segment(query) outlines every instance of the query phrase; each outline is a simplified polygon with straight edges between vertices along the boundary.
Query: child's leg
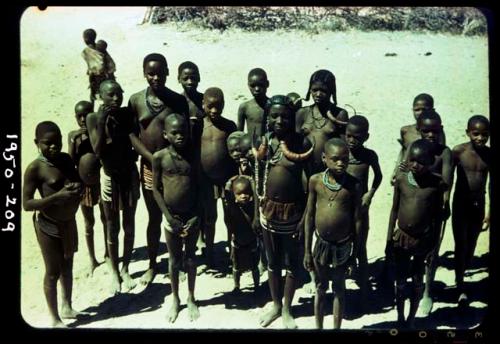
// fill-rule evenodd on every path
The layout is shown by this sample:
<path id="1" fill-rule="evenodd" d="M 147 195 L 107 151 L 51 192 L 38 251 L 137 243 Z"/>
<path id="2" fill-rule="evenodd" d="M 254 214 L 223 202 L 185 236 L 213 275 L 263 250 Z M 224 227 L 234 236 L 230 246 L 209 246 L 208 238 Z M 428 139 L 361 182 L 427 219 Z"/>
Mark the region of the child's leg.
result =
<path id="1" fill-rule="evenodd" d="M 316 280 L 314 282 L 316 286 L 316 291 L 314 299 L 314 311 L 316 326 L 317 329 L 323 329 L 324 310 L 324 306 L 325 298 L 329 283 L 329 266 L 322 265 L 316 260 L 314 260 L 314 264 L 315 276 Z"/>
<path id="2" fill-rule="evenodd" d="M 60 276 L 62 263 L 64 259 L 62 243 L 60 239 L 52 237 L 44 233 L 40 229 L 36 228 L 36 234 L 42 253 L 43 258 L 45 265 L 45 272 L 43 284 L 45 296 L 51 318 L 52 326 L 57 327 L 64 326 L 58 312 L 57 297 L 57 282 Z"/>
<path id="3" fill-rule="evenodd" d="M 154 198 L 152 190 L 147 190 L 142 183 L 142 192 L 148 215 L 148 223 L 146 232 L 147 240 L 147 246 L 149 261 L 149 268 L 141 278 L 141 284 L 148 284 L 152 282 L 156 273 L 156 265 L 161 233 L 161 229 L 162 213 Z"/>
<path id="4" fill-rule="evenodd" d="M 190 320 L 193 321 L 199 318 L 199 311 L 197 306 L 194 291 L 195 293 L 196 269 L 196 262 L 195 260 L 196 246 L 198 235 L 198 229 L 193 229 L 193 232 L 191 233 L 184 239 L 185 243 L 185 264 L 188 276 L 188 300 L 187 298 L 188 315 Z"/>
<path id="5" fill-rule="evenodd" d="M 124 233 L 123 259 L 122 264 L 122 268 L 120 274 L 123 280 L 126 290 L 133 289 L 136 285 L 129 273 L 129 264 L 130 262 L 134 244 L 135 232 L 135 213 L 137 204 L 135 200 L 132 205 L 123 205 L 122 218 Z"/>
<path id="6" fill-rule="evenodd" d="M 459 213 L 464 211 L 464 209 L 458 207 L 454 204 L 453 208 L 452 217 L 452 226 L 453 234 L 455 245 L 454 255 L 455 265 L 455 277 L 457 289 L 459 295 L 464 292 L 464 276 L 466 261 L 467 239 L 467 230 L 466 219 Z"/>
<path id="7" fill-rule="evenodd" d="M 240 291 L 240 280 L 241 272 L 237 271 L 233 266 L 232 274 L 233 274 L 234 287 L 233 291 Z"/>
<path id="8" fill-rule="evenodd" d="M 73 276 L 73 257 L 68 259 L 64 259 L 62 263 L 61 276 L 60 282 L 62 287 L 62 298 L 61 313 L 61 317 L 67 319 L 75 319 L 80 313 L 76 311 L 72 308 L 72 298 Z"/>
<path id="9" fill-rule="evenodd" d="M 360 216 L 362 216 L 362 226 L 360 236 L 359 249 L 358 253 L 359 269 L 359 281 L 363 304 L 365 303 L 367 295 L 370 289 L 368 271 L 367 250 L 366 246 L 368 234 L 369 227 L 369 223 L 368 210 L 366 212 Z"/>
<path id="10" fill-rule="evenodd" d="M 90 265 L 88 275 L 92 275 L 94 270 L 99 264 L 96 259 L 95 253 L 94 240 L 94 228 L 95 220 L 93 211 L 93 207 L 89 207 L 82 204 L 80 207 L 84 219 L 85 227 L 85 237 L 89 255 L 90 261 Z"/>
<path id="11" fill-rule="evenodd" d="M 432 226 L 435 226 L 433 230 L 436 234 L 435 238 L 432 242 L 436 245 L 428 255 L 427 255 L 425 263 L 425 288 L 421 305 L 422 312 L 427 315 L 431 312 L 433 306 L 432 293 L 432 289 L 434 282 L 436 270 L 438 265 L 440 245 L 441 243 L 440 241 L 441 237 L 443 222 L 437 218 Z"/>
<path id="12" fill-rule="evenodd" d="M 207 181 L 201 184 L 209 184 L 203 186 L 204 191 L 202 194 L 204 207 L 204 229 L 203 227 L 205 242 L 205 258 L 207 267 L 213 267 L 213 251 L 215 232 L 215 227 L 217 219 L 217 201 L 214 197 L 213 185 Z"/>
<path id="13" fill-rule="evenodd" d="M 182 239 L 176 235 L 165 229 L 165 234 L 167 246 L 169 253 L 169 266 L 170 280 L 172 292 L 172 305 L 167 315 L 167 321 L 173 323 L 177 318 L 180 309 L 179 286 L 179 272 L 182 262 Z"/>
<path id="14" fill-rule="evenodd" d="M 107 244 L 107 223 L 103 206 L 103 202 L 99 200 L 98 207 L 99 205 L 100 217 L 103 227 L 104 242 L 105 252 L 104 256 L 105 260 L 109 259 L 109 254 Z"/>
<path id="15" fill-rule="evenodd" d="M 425 268 L 425 256 L 415 256 L 413 262 L 412 284 L 413 288 L 410 299 L 410 308 L 409 313 L 407 319 L 407 324 L 409 328 L 414 328 L 415 315 L 417 311 L 424 292 L 424 285 L 423 276 Z"/>
<path id="16" fill-rule="evenodd" d="M 260 284 L 260 272 L 258 266 L 256 266 L 252 271 L 252 276 L 254 288 L 254 292 L 257 292 L 258 288 Z"/>
<path id="17" fill-rule="evenodd" d="M 118 256 L 118 247 L 119 249 L 118 236 L 120 227 L 119 218 L 119 211 L 115 210 L 112 206 L 112 202 L 103 201 L 103 207 L 106 219 L 107 240 L 107 244 L 110 261 L 110 265 L 112 276 L 112 281 L 111 292 L 115 294 L 121 292 L 121 281 L 118 266 L 119 257 Z"/>
<path id="18" fill-rule="evenodd" d="M 272 233 L 265 229 L 263 229 L 263 238 L 268 264 L 268 280 L 270 292 L 273 302 L 272 309 L 261 318 L 260 323 L 261 327 L 266 327 L 269 325 L 281 315 L 282 307 L 283 307 L 282 302 L 280 288 L 281 272 L 281 268 L 279 252 L 279 247 L 275 247 L 275 239 Z"/>
<path id="19" fill-rule="evenodd" d="M 411 257 L 406 250 L 397 247 L 393 248 L 394 256 L 394 261 L 396 269 L 396 282 L 395 286 L 397 317 L 398 325 L 403 326 L 405 322 L 405 314 L 404 307 L 405 309 L 406 290 L 407 284 L 406 280 L 410 272 L 411 262 Z"/>
<path id="20" fill-rule="evenodd" d="M 332 283 L 333 287 L 334 294 L 333 309 L 333 313 L 334 329 L 340 329 L 343 316 L 345 296 L 345 282 L 346 266 L 342 266 L 333 269 Z"/>
<path id="21" fill-rule="evenodd" d="M 282 244 L 281 249 L 284 251 L 285 265 L 287 269 L 285 278 L 284 291 L 284 297 L 282 313 L 282 317 L 285 328 L 289 329 L 293 329 L 297 327 L 291 312 L 291 306 L 296 287 L 296 277 L 299 265 L 298 259 L 299 255 L 299 251 L 298 240 L 291 235 L 281 235 Z"/>

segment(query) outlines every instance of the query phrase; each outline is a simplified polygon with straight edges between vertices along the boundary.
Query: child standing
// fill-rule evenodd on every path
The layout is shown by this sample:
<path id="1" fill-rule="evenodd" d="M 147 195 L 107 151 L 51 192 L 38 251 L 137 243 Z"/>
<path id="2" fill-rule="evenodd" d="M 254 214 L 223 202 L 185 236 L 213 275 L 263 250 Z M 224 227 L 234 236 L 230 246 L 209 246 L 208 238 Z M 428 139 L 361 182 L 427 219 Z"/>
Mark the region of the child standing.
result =
<path id="1" fill-rule="evenodd" d="M 452 205 L 452 223 L 455 246 L 455 272 L 459 304 L 466 304 L 468 300 L 464 282 L 464 272 L 469 267 L 473 257 L 478 237 L 481 232 L 487 230 L 490 224 L 490 210 L 485 208 L 485 202 L 486 184 L 490 170 L 492 157 L 490 147 L 486 146 L 490 133 L 490 124 L 488 119 L 481 115 L 475 115 L 470 118 L 467 124 L 466 134 L 471 141 L 457 145 L 453 149 L 453 165 L 456 170 L 457 177 Z"/>
<path id="2" fill-rule="evenodd" d="M 44 291 L 53 327 L 66 327 L 60 318 L 75 318 L 80 314 L 72 309 L 73 256 L 77 249 L 78 240 L 77 227 L 75 217 L 81 197 L 81 184 L 73 162 L 68 154 L 61 152 L 62 144 L 62 136 L 59 128 L 54 122 L 46 121 L 38 124 L 35 131 L 35 142 L 40 154 L 26 169 L 24 176 L 23 199 L 23 207 L 25 211 L 35 211 L 33 218 L 35 230 L 45 264 Z M 62 291 L 62 301 L 61 314 L 58 310 L 57 281 L 61 281 Z M 33 196 L 37 190 L 42 198 L 37 199 Z"/>

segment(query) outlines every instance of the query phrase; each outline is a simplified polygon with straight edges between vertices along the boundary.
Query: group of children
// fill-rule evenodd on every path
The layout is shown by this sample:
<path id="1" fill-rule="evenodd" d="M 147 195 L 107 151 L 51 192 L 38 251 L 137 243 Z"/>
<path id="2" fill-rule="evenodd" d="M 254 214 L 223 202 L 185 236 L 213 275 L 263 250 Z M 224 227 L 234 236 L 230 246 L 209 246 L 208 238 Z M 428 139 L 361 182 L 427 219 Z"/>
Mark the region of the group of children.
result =
<path id="1" fill-rule="evenodd" d="M 136 284 L 128 270 L 134 244 L 136 208 L 141 192 L 149 215 L 146 231 L 149 266 L 139 281 L 147 286 L 156 276 L 158 250 L 162 228 L 167 242 L 172 298 L 167 320 L 174 323 L 180 311 L 179 273 L 186 270 L 188 287 L 187 309 L 191 321 L 200 317 L 194 293 L 197 272 L 196 249 L 202 246 L 205 269 L 214 268 L 214 242 L 218 198 L 222 199 L 224 221 L 235 292 L 239 290 L 241 273 L 251 270 L 255 289 L 259 286 L 261 273 L 266 269 L 273 306 L 259 321 L 264 328 L 281 316 L 285 329 L 297 328 L 291 310 L 301 263 L 309 272 L 315 289 L 314 310 L 317 328 L 323 328 L 325 295 L 331 279 L 334 293 L 333 314 L 335 328 L 341 328 L 345 298 L 345 279 L 357 265 L 362 299 L 366 300 L 370 290 L 366 249 L 369 225 L 369 206 L 383 178 L 377 154 L 363 145 L 369 137 L 369 122 L 363 115 L 351 116 L 337 105 L 335 75 L 326 69 L 312 73 L 305 100 L 312 98 L 313 104 L 302 108 L 302 98 L 296 93 L 267 97 L 269 83 L 266 72 L 258 67 L 248 73 L 248 86 L 253 98 L 239 106 L 237 124 L 223 116 L 224 94 L 220 88 L 212 87 L 201 93 L 197 91 L 200 73 L 195 63 L 185 62 L 178 67 L 178 81 L 185 91 L 180 95 L 165 86 L 169 70 L 165 56 L 151 53 L 143 59 L 143 72 L 148 87 L 130 96 L 127 107 L 122 107 L 123 91 L 114 76 L 115 68 L 108 68 L 110 56 L 96 48 L 94 29 L 84 31 L 85 49 L 83 55 L 89 66 L 91 101 L 79 101 L 74 108 L 79 129 L 69 133 L 68 155 L 62 151 L 62 135 L 57 125 L 49 121 L 38 123 L 34 139 L 41 155 L 27 167 L 24 178 L 23 205 L 25 210 L 34 212 L 34 226 L 45 263 L 44 291 L 54 326 L 65 326 L 60 318 L 75 318 L 79 314 L 71 308 L 73 254 L 77 250 L 76 213 L 79 204 L 85 221 L 85 236 L 90 259 L 89 274 L 98 266 L 94 248 L 93 229 L 95 223 L 93 207 L 98 204 L 106 242 L 105 257 L 111 272 L 113 294 L 132 289 Z M 485 211 L 485 196 L 490 160 L 488 118 L 478 115 L 469 118 L 466 132 L 471 141 L 449 149 L 444 143 L 444 130 L 430 95 L 422 94 L 416 97 L 413 106 L 416 124 L 401 128 L 402 151 L 390 182 L 395 186 L 387 236 L 386 258 L 389 284 L 394 287 L 399 325 L 412 327 L 420 301 L 424 296 L 423 308 L 432 308 L 431 287 L 445 222 L 450 215 L 449 199 L 455 168 L 457 173 L 452 209 L 452 220 L 455 245 L 456 278 L 460 302 L 467 302 L 467 293 L 463 281 L 464 272 L 472 260 L 478 234 L 489 227 L 489 211 Z M 405 319 L 404 304 L 408 277 L 412 278 L 409 316 Z M 94 73 L 90 62 L 95 56 L 106 57 L 100 62 L 106 72 Z M 119 270 L 119 227 L 124 229 L 122 266 Z M 63 303 L 60 314 L 57 305 L 57 280 L 62 284 Z M 102 104 L 93 109 L 97 94 Z M 368 183 L 370 169 L 373 174 L 371 187 Z M 42 198 L 34 198 L 37 190 Z"/>

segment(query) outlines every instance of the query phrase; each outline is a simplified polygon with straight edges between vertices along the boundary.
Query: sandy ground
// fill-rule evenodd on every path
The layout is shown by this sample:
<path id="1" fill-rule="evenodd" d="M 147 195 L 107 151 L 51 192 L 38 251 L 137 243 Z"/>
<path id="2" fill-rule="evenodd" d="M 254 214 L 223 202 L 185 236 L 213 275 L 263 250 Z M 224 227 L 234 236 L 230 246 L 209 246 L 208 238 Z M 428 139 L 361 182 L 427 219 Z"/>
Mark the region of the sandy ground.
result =
<path id="1" fill-rule="evenodd" d="M 147 86 L 142 74 L 142 59 L 147 53 L 160 52 L 167 56 L 171 73 L 166 85 L 179 92 L 181 88 L 177 81 L 177 66 L 186 59 L 198 63 L 201 73 L 200 91 L 212 86 L 222 87 L 226 98 L 225 116 L 235 121 L 238 104 L 250 97 L 246 84 L 246 75 L 251 68 L 262 67 L 267 71 L 270 82 L 269 95 L 295 92 L 305 95 L 311 73 L 320 68 L 332 70 L 336 74 L 339 105 L 350 104 L 370 120 L 370 138 L 366 145 L 378 153 L 385 178 L 372 203 L 368 252 L 371 271 L 376 274 L 381 266 L 392 193 L 389 178 L 399 147 L 396 141 L 401 126 L 412 122 L 411 103 L 416 93 L 427 92 L 434 96 L 436 109 L 442 116 L 449 146 L 466 141 L 465 127 L 468 117 L 477 113 L 489 116 L 488 71 L 488 45 L 485 37 L 375 32 L 345 32 L 311 35 L 301 32 L 246 33 L 232 31 L 223 33 L 175 28 L 175 24 L 150 26 L 140 24 L 145 8 L 50 8 L 43 12 L 31 7 L 21 18 L 22 170 L 37 156 L 33 142 L 35 125 L 43 120 L 53 120 L 61 127 L 64 137 L 77 126 L 73 110 L 75 102 L 88 98 L 86 67 L 80 55 L 84 46 L 81 36 L 83 30 L 91 27 L 109 44 L 108 49 L 117 66 L 117 77 L 125 91 L 124 102 L 135 92 Z M 201 275 L 197 279 L 196 292 L 201 314 L 198 321 L 190 323 L 185 307 L 174 325 L 167 324 L 164 318 L 170 302 L 170 285 L 167 276 L 167 255 L 165 245 L 161 246 L 160 274 L 149 288 L 138 287 L 130 292 L 112 298 L 108 293 L 110 277 L 104 265 L 99 266 L 91 279 L 84 276 L 88 261 L 83 232 L 83 218 L 78 211 L 80 247 L 74 262 L 74 308 L 91 313 L 90 317 L 72 325 L 95 328 L 152 328 L 259 329 L 258 317 L 271 305 L 266 283 L 261 289 L 264 298 L 254 299 L 250 289 L 252 284 L 250 274 L 242 277 L 243 296 L 231 296 L 232 280 L 230 276 Z M 416 325 L 426 328 L 472 327 L 480 323 L 489 301 L 484 293 L 488 276 L 486 261 L 490 233 L 481 233 L 471 275 L 466 279 L 471 288 L 471 306 L 465 313 L 458 314 L 455 307 L 453 261 L 453 239 L 449 222 L 441 249 L 442 263 L 436 275 L 438 296 L 432 315 Z M 27 323 L 35 327 L 47 327 L 49 322 L 42 286 L 44 266 L 31 221 L 32 213 L 22 212 L 21 313 Z M 373 308 L 363 315 L 356 306 L 358 291 L 355 282 L 348 280 L 347 307 L 343 328 L 393 328 L 397 312 L 376 293 L 372 296 Z M 147 213 L 142 198 L 137 208 L 135 250 L 130 268 L 133 277 L 138 279 L 147 268 L 146 235 Z M 299 329 L 314 329 L 312 297 L 300 288 L 294 298 L 293 309 Z M 97 258 L 102 261 L 103 251 L 102 228 L 99 221 L 95 228 Z M 219 216 L 216 240 L 221 253 L 225 230 Z M 327 328 L 332 325 L 331 305 L 324 322 Z M 181 284 L 181 298 L 185 301 L 187 284 Z M 278 319 L 269 328 L 279 329 L 283 326 Z M 387 52 L 398 56 L 385 57 Z"/>

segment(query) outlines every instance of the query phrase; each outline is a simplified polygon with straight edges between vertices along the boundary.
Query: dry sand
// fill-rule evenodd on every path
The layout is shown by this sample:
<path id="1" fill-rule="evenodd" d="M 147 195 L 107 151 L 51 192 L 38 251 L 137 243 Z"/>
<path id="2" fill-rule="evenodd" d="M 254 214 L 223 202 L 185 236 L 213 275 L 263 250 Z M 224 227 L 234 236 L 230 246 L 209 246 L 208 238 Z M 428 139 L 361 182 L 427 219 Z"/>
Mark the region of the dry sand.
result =
<path id="1" fill-rule="evenodd" d="M 82 31 L 92 26 L 109 45 L 108 50 L 117 64 L 117 79 L 125 90 L 124 104 L 132 93 L 145 88 L 146 83 L 142 75 L 142 59 L 148 52 L 164 53 L 171 65 L 167 85 L 180 93 L 181 88 L 177 81 L 177 65 L 186 60 L 194 61 L 201 70 L 200 91 L 212 86 L 222 87 L 226 98 L 225 116 L 235 121 L 238 104 L 250 97 L 246 84 L 246 75 L 251 68 L 262 67 L 267 71 L 270 82 L 269 95 L 295 92 L 305 95 L 311 73 L 320 68 L 332 70 L 336 74 L 339 105 L 350 104 L 370 121 L 370 140 L 365 144 L 379 154 L 384 180 L 372 203 L 368 255 L 373 270 L 380 268 L 392 196 L 389 179 L 399 148 L 396 140 L 401 126 L 412 122 L 411 103 L 416 93 L 427 92 L 434 96 L 436 109 L 442 116 L 449 147 L 465 141 L 465 122 L 473 114 L 489 115 L 488 68 L 488 38 L 397 32 L 332 32 L 312 35 L 301 32 L 275 32 L 255 33 L 206 31 L 176 28 L 176 24 L 158 25 L 138 25 L 144 14 L 145 8 L 50 8 L 43 12 L 30 7 L 21 18 L 22 170 L 38 155 L 33 141 L 35 125 L 43 120 L 53 120 L 60 126 L 64 137 L 76 127 L 73 110 L 75 102 L 88 98 L 86 67 L 80 55 L 83 48 Z M 188 322 L 186 309 L 182 310 L 176 324 L 166 324 L 165 315 L 170 303 L 170 285 L 166 273 L 167 254 L 163 245 L 160 257 L 161 273 L 149 288 L 137 287 L 131 292 L 110 299 L 108 292 L 110 276 L 104 265 L 99 266 L 91 279 L 84 276 L 88 260 L 84 237 L 82 215 L 77 212 L 80 245 L 74 261 L 73 308 L 90 312 L 92 317 L 74 325 L 95 328 L 152 328 L 259 329 L 258 318 L 270 305 L 269 299 L 255 303 L 250 290 L 245 288 L 243 296 L 233 297 L 227 294 L 232 288 L 232 277 L 198 276 L 196 290 L 201 316 L 197 322 Z M 488 274 L 484 254 L 488 252 L 489 232 L 480 235 L 472 276 L 466 277 L 473 290 L 471 307 L 465 314 L 457 315 L 453 294 L 454 276 L 452 266 L 453 238 L 449 222 L 441 249 L 444 265 L 438 269 L 436 278 L 440 296 L 429 319 L 420 323 L 421 327 L 434 328 L 473 327 L 481 321 L 487 306 L 485 291 Z M 26 322 L 35 327 L 48 327 L 49 319 L 42 287 L 44 266 L 31 221 L 32 213 L 22 212 L 21 313 Z M 396 317 L 395 309 L 382 305 L 370 314 L 359 314 L 354 305 L 357 293 L 355 282 L 348 280 L 346 315 L 342 328 L 359 329 L 364 327 L 391 328 Z M 147 211 L 141 198 L 137 209 L 134 259 L 130 266 L 133 277 L 138 279 L 147 267 L 146 236 Z M 299 329 L 315 328 L 311 296 L 301 289 L 296 294 L 293 305 Z M 97 258 L 102 261 L 103 251 L 102 227 L 98 221 L 95 229 Z M 222 218 L 218 217 L 216 243 L 226 237 Z M 251 287 L 251 276 L 247 274 L 242 277 L 242 288 Z M 328 328 L 332 325 L 331 306 L 324 325 Z M 185 301 L 187 285 L 182 283 L 181 298 Z M 269 328 L 283 328 L 278 319 Z M 388 58 L 385 53 L 397 53 Z"/>

